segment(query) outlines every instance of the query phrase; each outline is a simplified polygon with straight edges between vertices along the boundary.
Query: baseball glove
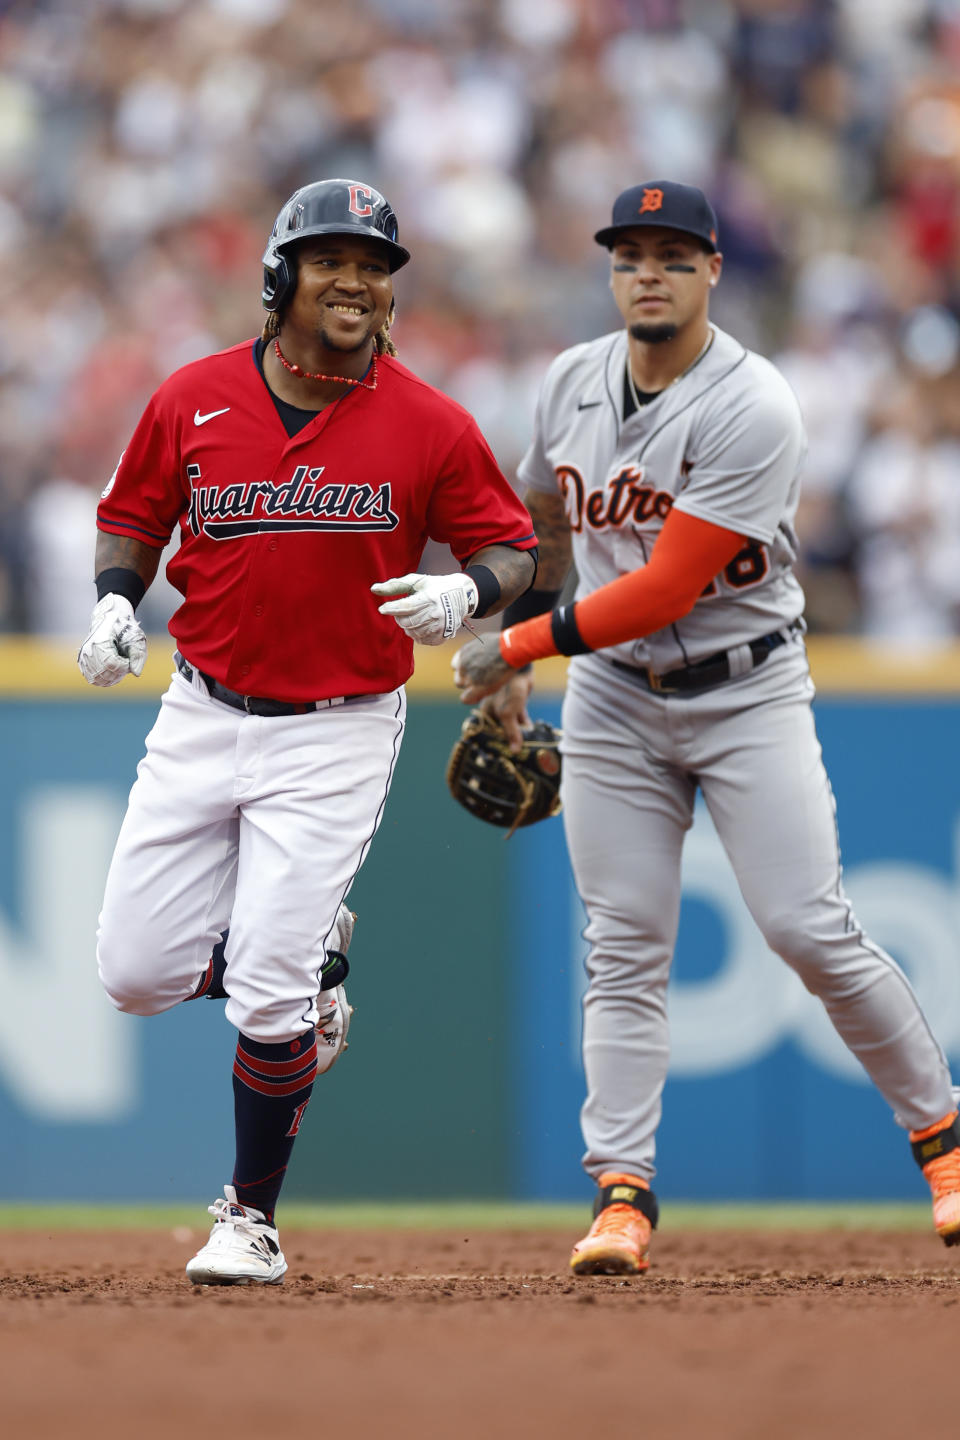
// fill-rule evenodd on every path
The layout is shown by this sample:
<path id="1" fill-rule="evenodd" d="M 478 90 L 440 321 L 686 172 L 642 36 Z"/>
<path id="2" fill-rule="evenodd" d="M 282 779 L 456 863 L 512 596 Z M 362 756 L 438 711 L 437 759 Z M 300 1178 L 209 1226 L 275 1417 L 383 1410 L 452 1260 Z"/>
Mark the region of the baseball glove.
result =
<path id="1" fill-rule="evenodd" d="M 561 761 L 559 746 L 561 732 L 545 721 L 538 721 L 523 732 L 525 745 L 518 753 L 511 752 L 506 735 L 498 721 L 482 709 L 474 709 L 463 723 L 460 738 L 452 750 L 446 770 L 446 780 L 453 797 L 474 815 L 494 825 L 508 828 L 508 837 L 517 829 L 558 813 L 561 807 L 559 792 Z"/>

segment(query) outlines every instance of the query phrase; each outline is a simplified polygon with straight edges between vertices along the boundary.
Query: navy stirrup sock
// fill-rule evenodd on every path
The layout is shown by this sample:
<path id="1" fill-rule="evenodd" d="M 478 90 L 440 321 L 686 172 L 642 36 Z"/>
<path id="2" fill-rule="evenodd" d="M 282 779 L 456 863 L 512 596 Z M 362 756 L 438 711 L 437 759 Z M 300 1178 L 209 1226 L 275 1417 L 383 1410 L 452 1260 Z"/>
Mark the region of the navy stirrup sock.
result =
<path id="1" fill-rule="evenodd" d="M 193 994 L 187 999 L 206 998 L 216 999 L 227 998 L 227 993 L 224 987 L 224 979 L 226 966 L 225 955 L 225 946 L 229 931 L 225 930 L 214 948 L 206 970 Z"/>
<path id="2" fill-rule="evenodd" d="M 239 1035 L 233 1074 L 236 1135 L 236 1158 L 233 1181 L 239 1203 L 260 1210 L 271 1224 L 293 1145 L 312 1091 L 317 1069 L 316 1033 L 311 1030 L 296 1040 L 277 1044 L 262 1043 Z"/>
<path id="3" fill-rule="evenodd" d="M 228 998 L 224 983 L 226 966 L 225 947 L 229 934 L 228 929 L 223 931 L 220 939 L 214 947 L 206 969 L 190 999 L 202 998 L 221 999 Z M 345 955 L 335 950 L 327 950 L 325 960 L 321 968 L 321 990 L 328 990 L 342 983 L 349 972 L 349 964 Z"/>

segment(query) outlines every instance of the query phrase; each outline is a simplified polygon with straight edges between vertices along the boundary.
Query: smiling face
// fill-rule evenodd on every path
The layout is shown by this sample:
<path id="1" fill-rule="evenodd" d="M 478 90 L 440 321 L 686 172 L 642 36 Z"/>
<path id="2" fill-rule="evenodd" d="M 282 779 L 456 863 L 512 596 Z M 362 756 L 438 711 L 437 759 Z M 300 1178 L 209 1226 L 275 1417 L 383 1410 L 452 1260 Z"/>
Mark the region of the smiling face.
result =
<path id="1" fill-rule="evenodd" d="M 330 351 L 352 353 L 364 349 L 382 327 L 389 313 L 393 297 L 392 279 L 386 247 L 375 240 L 342 235 L 319 235 L 300 242 L 293 258 L 297 268 L 297 286 L 293 297 L 282 318 L 281 334 L 309 346 L 319 345 Z"/>
<path id="2" fill-rule="evenodd" d="M 639 226 L 621 233 L 611 251 L 611 287 L 615 301 L 630 333 L 635 339 L 651 342 L 671 339 L 692 324 L 705 323 L 709 292 L 718 279 L 722 266 L 722 257 L 716 253 L 709 253 L 696 238 L 681 231 L 657 226 Z"/>

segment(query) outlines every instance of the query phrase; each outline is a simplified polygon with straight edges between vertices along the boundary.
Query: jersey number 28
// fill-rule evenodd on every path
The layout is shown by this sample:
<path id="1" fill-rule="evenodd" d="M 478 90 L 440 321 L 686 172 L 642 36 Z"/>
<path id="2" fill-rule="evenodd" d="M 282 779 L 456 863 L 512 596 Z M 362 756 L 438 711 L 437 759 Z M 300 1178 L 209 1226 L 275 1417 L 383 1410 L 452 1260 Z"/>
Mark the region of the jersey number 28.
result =
<path id="1" fill-rule="evenodd" d="M 763 579 L 768 570 L 768 561 L 766 547 L 751 540 L 733 558 L 722 572 L 723 578 L 730 587 L 738 590 L 754 585 Z M 718 590 L 716 581 L 711 581 L 702 593 L 704 597 L 715 595 Z"/>

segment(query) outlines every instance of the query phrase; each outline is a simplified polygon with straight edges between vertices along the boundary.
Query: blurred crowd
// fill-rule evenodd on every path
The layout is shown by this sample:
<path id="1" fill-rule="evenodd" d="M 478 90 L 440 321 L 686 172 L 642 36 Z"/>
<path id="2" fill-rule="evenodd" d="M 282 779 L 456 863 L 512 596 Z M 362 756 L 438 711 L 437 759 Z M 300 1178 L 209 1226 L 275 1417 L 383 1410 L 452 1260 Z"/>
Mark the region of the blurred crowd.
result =
<path id="1" fill-rule="evenodd" d="M 642 179 L 673 178 L 703 186 L 718 209 L 725 273 L 712 305 L 715 320 L 778 363 L 799 396 L 811 438 L 799 527 L 810 629 L 934 645 L 960 632 L 960 0 L 0 0 L 0 630 L 82 635 L 90 609 L 95 504 L 151 391 L 175 366 L 260 331 L 260 259 L 277 207 L 294 188 L 312 179 L 347 174 L 381 187 L 395 208 L 413 261 L 397 278 L 399 358 L 475 413 L 508 475 L 526 447 L 539 379 L 558 348 L 616 328 L 605 253 L 591 241 L 619 190 Z M 159 581 L 141 607 L 148 629 L 163 626 L 176 597 Z"/>

